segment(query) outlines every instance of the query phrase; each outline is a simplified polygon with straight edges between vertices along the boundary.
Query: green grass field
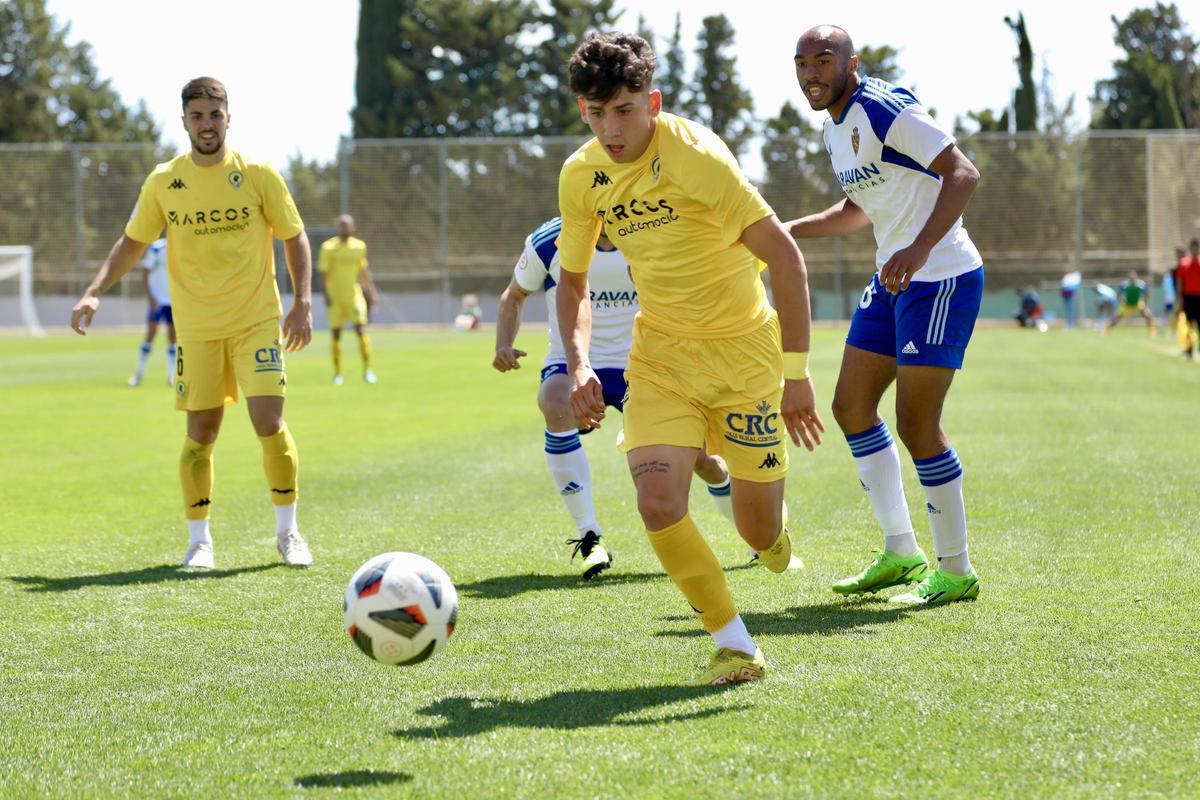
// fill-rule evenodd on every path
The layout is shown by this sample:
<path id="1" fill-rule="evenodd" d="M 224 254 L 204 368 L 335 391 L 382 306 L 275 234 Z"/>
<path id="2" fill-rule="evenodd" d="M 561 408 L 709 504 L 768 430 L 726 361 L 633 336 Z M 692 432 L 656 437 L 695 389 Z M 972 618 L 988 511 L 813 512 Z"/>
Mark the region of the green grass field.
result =
<path id="1" fill-rule="evenodd" d="M 545 334 L 532 325 L 519 344 L 532 352 L 523 371 L 503 376 L 491 370 L 491 334 L 380 331 L 375 337 L 380 385 L 328 386 L 327 334 L 289 361 L 288 419 L 302 454 L 300 522 L 318 562 L 311 571 L 290 571 L 279 563 L 258 445 L 241 404 L 230 409 L 217 450 L 213 521 L 218 570 L 188 574 L 176 568 L 186 545 L 176 473 L 184 424 L 165 385 L 124 386 L 136 356 L 133 334 L 0 339 L 0 797 L 309 797 L 339 789 L 360 794 L 432 797 L 1180 797 L 1200 793 L 1200 614 L 1196 415 L 1200 370 L 1132 326 L 1104 339 L 1091 332 L 980 330 L 950 397 L 945 424 L 964 463 L 973 558 L 984 585 L 979 601 L 917 612 L 837 598 L 828 584 L 863 565 L 878 536 L 847 449 L 827 410 L 841 348 L 839 331 L 819 331 L 814 344 L 815 377 L 829 435 L 816 454 L 794 451 L 788 491 L 793 533 L 808 570 L 779 576 L 741 567 L 745 548 L 697 484 L 693 512 L 723 563 L 747 624 L 769 659 L 767 680 L 723 691 L 680 687 L 710 655 L 710 645 L 645 541 L 623 460 L 613 447 L 617 419 L 587 439 L 599 509 L 616 564 L 599 582 L 579 583 L 564 540 L 575 533 L 545 470 L 535 392 Z M 341 599 L 347 577 L 368 556 L 406 549 L 434 558 L 454 577 L 461 599 L 458 629 L 444 653 L 416 668 L 387 668 L 365 659 L 342 630 Z M 920 487 L 906 462 L 906 483 L 920 542 L 932 552 Z M 153 379 L 162 374 L 160 348 L 151 363 Z"/>

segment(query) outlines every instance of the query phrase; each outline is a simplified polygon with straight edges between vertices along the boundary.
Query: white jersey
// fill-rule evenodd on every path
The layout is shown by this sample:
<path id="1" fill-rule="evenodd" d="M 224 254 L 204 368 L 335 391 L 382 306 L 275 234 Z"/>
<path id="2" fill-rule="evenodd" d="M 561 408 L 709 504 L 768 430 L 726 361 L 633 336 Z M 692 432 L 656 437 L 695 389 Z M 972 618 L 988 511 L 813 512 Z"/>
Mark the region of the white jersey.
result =
<path id="1" fill-rule="evenodd" d="M 894 253 L 912 244 L 930 216 L 941 187 L 941 178 L 928 167 L 945 148 L 955 143 L 954 137 L 940 128 L 911 92 L 874 78 L 864 78 L 837 120 L 826 118 L 822 134 L 838 180 L 848 198 L 865 212 L 872 223 L 877 244 L 876 267 L 880 269 Z M 912 276 L 915 281 L 933 282 L 970 272 L 983 264 L 982 259 L 962 224 L 961 216 L 931 251 L 927 263 Z"/>
<path id="2" fill-rule="evenodd" d="M 588 273 L 592 312 L 592 322 L 589 361 L 593 368 L 626 368 L 632 337 L 633 323 L 639 309 L 636 290 L 626 258 L 617 250 L 606 251 L 597 248 Z M 543 224 L 526 239 L 522 255 L 514 270 L 514 279 L 521 288 L 530 293 L 541 291 L 545 293 L 549 317 L 549 350 L 545 364 L 566 363 L 566 357 L 558 326 L 556 302 L 556 287 L 560 279 L 561 267 L 556 241 L 561 228 L 561 218 L 555 218 Z"/>
<path id="3" fill-rule="evenodd" d="M 158 306 L 170 306 L 168 286 L 166 250 L 166 239 L 160 239 L 150 244 L 140 264 L 141 267 L 149 271 L 148 287 L 150 295 Z"/>

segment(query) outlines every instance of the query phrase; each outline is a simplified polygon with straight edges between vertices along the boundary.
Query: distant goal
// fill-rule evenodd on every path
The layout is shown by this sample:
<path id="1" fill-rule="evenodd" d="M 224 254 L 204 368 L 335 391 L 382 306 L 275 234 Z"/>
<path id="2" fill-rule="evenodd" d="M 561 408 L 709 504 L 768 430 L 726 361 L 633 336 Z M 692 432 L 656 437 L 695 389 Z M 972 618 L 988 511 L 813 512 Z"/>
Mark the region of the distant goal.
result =
<path id="1" fill-rule="evenodd" d="M 44 331 L 39 322 L 34 301 L 33 286 L 33 252 L 30 246 L 0 246 L 0 308 L 3 312 L 0 316 L 0 325 L 22 326 L 30 336 L 44 336 Z"/>

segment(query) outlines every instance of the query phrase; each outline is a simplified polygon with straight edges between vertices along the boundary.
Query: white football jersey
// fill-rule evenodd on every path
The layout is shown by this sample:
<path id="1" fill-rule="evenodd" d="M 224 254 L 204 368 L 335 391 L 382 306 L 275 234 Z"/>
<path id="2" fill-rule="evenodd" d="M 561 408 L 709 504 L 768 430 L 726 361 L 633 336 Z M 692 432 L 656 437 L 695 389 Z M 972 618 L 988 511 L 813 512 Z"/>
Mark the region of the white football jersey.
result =
<path id="1" fill-rule="evenodd" d="M 895 252 L 912 244 L 930 216 L 941 187 L 941 178 L 928 167 L 945 148 L 955 143 L 954 137 L 941 128 L 910 91 L 870 77 L 863 79 L 837 120 L 827 116 L 823 129 L 824 142 L 838 180 L 848 198 L 865 212 L 872 224 L 877 245 L 876 266 L 880 269 Z M 963 226 L 961 216 L 931 251 L 927 263 L 913 275 L 913 280 L 932 282 L 963 274 L 982 266 L 982 259 Z"/>
<path id="2" fill-rule="evenodd" d="M 141 267 L 149 271 L 149 291 L 156 304 L 161 306 L 170 305 L 168 282 L 166 252 L 166 239 L 159 239 L 149 245 L 140 264 Z"/>
<path id="3" fill-rule="evenodd" d="M 632 337 L 633 324 L 639 308 L 636 287 L 631 276 L 628 262 L 618 250 L 605 251 L 598 248 L 587 273 L 592 307 L 592 322 L 589 361 L 593 368 L 626 368 Z M 561 267 L 556 240 L 561 229 L 561 218 L 555 218 L 543 224 L 526 239 L 523 253 L 514 270 L 514 277 L 518 285 L 528 292 L 544 291 L 549 315 L 549 350 L 545 364 L 566 363 L 566 357 L 558 327 L 556 301 L 556 287 L 560 279 Z"/>

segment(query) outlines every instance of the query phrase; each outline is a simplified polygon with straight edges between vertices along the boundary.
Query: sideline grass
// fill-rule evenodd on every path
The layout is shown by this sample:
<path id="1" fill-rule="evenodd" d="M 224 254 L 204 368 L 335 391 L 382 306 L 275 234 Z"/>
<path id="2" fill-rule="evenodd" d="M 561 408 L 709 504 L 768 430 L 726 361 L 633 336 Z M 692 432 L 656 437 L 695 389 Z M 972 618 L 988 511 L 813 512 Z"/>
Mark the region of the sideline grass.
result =
<path id="1" fill-rule="evenodd" d="M 563 542 L 573 531 L 545 472 L 534 394 L 545 334 L 523 334 L 527 369 L 503 377 L 491 370 L 489 336 L 381 330 L 374 338 L 381 384 L 328 386 L 327 337 L 289 360 L 288 418 L 302 454 L 300 521 L 318 562 L 308 573 L 279 566 L 258 448 L 241 404 L 230 409 L 217 450 L 213 521 L 218 570 L 204 575 L 176 570 L 185 542 L 175 470 L 183 426 L 152 359 L 151 386 L 123 386 L 137 354 L 133 335 L 0 340 L 0 796 L 319 796 L 330 790 L 423 797 L 748 796 L 1180 796 L 1193 794 L 1200 775 L 1200 685 L 1195 412 L 1200 372 L 1139 331 L 1037 333 L 981 329 L 951 395 L 945 422 L 965 466 L 973 554 L 984 585 L 979 602 L 916 612 L 835 597 L 828 584 L 863 565 L 877 537 L 847 449 L 827 412 L 828 440 L 815 454 L 794 451 L 788 494 L 797 546 L 809 569 L 798 575 L 739 569 L 745 548 L 700 490 L 693 494 L 695 516 L 722 560 L 749 627 L 768 656 L 768 680 L 728 691 L 682 688 L 710 647 L 644 540 L 612 423 L 586 440 L 615 568 L 593 584 L 580 584 Z M 420 552 L 444 565 L 461 591 L 459 626 L 446 652 L 419 668 L 389 669 L 364 659 L 341 629 L 340 593 L 353 569 L 373 554 L 394 548 Z M 820 403 L 827 409 L 841 347 L 837 331 L 820 331 L 813 350 Z M 906 463 L 908 497 L 923 547 L 930 547 L 920 488 Z"/>

